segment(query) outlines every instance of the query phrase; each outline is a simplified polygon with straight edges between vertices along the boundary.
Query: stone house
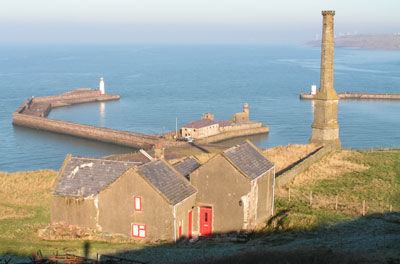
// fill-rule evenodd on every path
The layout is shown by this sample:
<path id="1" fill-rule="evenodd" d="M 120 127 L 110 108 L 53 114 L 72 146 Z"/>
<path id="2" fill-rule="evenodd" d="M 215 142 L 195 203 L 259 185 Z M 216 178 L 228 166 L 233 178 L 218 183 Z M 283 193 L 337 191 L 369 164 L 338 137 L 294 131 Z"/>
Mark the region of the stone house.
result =
<path id="1" fill-rule="evenodd" d="M 120 234 L 137 239 L 149 241 L 160 240 L 176 241 L 180 236 L 191 237 L 191 230 L 183 228 L 183 223 L 188 223 L 192 208 L 195 202 L 195 195 L 198 191 L 181 174 L 165 161 L 161 160 L 155 160 L 138 167 L 131 162 L 115 161 L 101 159 L 83 158 L 67 156 L 54 186 L 54 194 L 51 201 L 51 222 L 66 222 L 71 225 L 86 227 L 107 233 Z"/>
<path id="2" fill-rule="evenodd" d="M 182 237 L 202 236 L 219 233 L 252 229 L 270 217 L 273 213 L 274 177 L 274 167 L 250 142 L 246 141 L 215 156 L 202 166 L 194 156 L 175 161 L 171 164 L 162 159 L 155 159 L 147 163 L 90 158 L 74 157 L 67 155 L 53 187 L 53 195 L 51 199 L 51 221 L 91 228 L 105 233 L 120 234 L 141 241 L 149 241 L 162 240 L 175 241 Z"/>
<path id="3" fill-rule="evenodd" d="M 196 219 L 198 219 L 194 228 L 194 233 L 201 235 L 207 235 L 211 233 L 230 232 L 244 230 L 251 230 L 273 215 L 275 172 L 274 165 L 263 156 L 251 142 L 247 141 L 243 143 L 226 150 L 212 158 L 198 169 L 190 174 L 190 178 L 191 184 L 195 186 L 198 191 L 196 198 Z"/>
<path id="4" fill-rule="evenodd" d="M 193 121 L 183 126 L 182 125 L 181 132 L 182 136 L 185 137 L 189 136 L 192 138 L 196 138 L 198 139 L 218 134 L 219 132 L 219 124 L 213 120 L 208 118 L 208 114 L 205 114 L 202 119 Z"/>
<path id="5" fill-rule="evenodd" d="M 193 121 L 186 125 L 182 126 L 181 131 L 182 137 L 190 136 L 190 137 L 199 139 L 215 135 L 221 133 L 235 131 L 258 128 L 262 126 L 262 122 L 257 122 L 251 121 L 249 117 L 249 106 L 246 102 L 243 106 L 243 111 L 238 113 L 233 114 L 231 120 L 214 121 L 214 115 L 210 113 L 204 113 L 202 119 Z"/>

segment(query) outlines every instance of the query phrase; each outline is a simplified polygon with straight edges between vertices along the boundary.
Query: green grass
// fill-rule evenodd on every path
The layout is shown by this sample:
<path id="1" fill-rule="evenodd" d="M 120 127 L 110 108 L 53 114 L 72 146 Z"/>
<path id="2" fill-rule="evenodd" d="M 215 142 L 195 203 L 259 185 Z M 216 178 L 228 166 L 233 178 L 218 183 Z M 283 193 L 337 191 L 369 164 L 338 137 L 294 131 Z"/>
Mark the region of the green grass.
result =
<path id="1" fill-rule="evenodd" d="M 360 164 L 368 168 L 365 170 L 349 172 L 338 175 L 335 177 L 327 177 L 306 186 L 291 186 L 292 191 L 307 194 L 312 191 L 313 195 L 325 197 L 329 200 L 338 195 L 340 202 L 345 204 L 348 203 L 361 204 L 364 199 L 368 206 L 369 212 L 386 212 L 391 204 L 394 210 L 400 210 L 400 151 L 394 150 L 392 151 L 353 151 L 353 155 L 345 158 L 345 160 L 356 164 Z"/>
<path id="2" fill-rule="evenodd" d="M 43 229 L 50 224 L 50 198 L 51 194 L 50 189 L 53 181 L 56 176 L 56 172 L 52 171 L 36 171 L 34 172 L 0 173 L 0 209 L 2 213 L 0 223 L 0 255 L 11 254 L 21 256 L 29 256 L 36 252 L 40 249 L 44 255 L 50 255 L 58 251 L 61 254 L 67 253 L 83 255 L 83 247 L 84 241 L 46 241 L 39 238 L 37 234 L 39 229 Z M 137 245 L 129 243 L 113 243 L 98 241 L 90 241 L 91 253 L 93 257 L 98 252 L 103 252 L 111 253 L 122 250 L 137 248 Z"/>
<path id="3" fill-rule="evenodd" d="M 369 212 L 379 211 L 384 207 L 387 212 L 389 203 L 393 205 L 394 210 L 400 211 L 400 151 L 353 151 L 344 158 L 351 163 L 362 164 L 368 169 L 348 172 L 330 177 L 326 177 L 306 185 L 291 185 L 293 196 L 290 202 L 286 197 L 275 197 L 275 215 L 259 233 L 255 234 L 255 238 L 262 236 L 267 237 L 272 241 L 276 234 L 276 243 L 284 243 L 284 238 L 283 234 L 288 234 L 293 231 L 308 232 L 322 227 L 329 227 L 339 222 L 353 222 L 360 218 L 359 212 L 346 209 L 345 203 L 359 202 L 365 199 L 369 207 Z M 50 188 L 56 175 L 55 171 L 34 171 L 36 172 L 0 173 L 0 213 L 4 214 L 0 216 L 0 256 L 10 253 L 21 256 L 28 256 L 40 249 L 44 255 L 50 255 L 58 251 L 61 254 L 69 253 L 83 256 L 83 249 L 84 241 L 49 241 L 41 240 L 37 235 L 38 230 L 46 227 L 50 222 Z M 111 254 L 119 251 L 136 249 L 144 247 L 148 248 L 153 245 L 143 246 L 125 242 L 115 243 L 96 241 L 90 241 L 92 258 L 98 252 L 104 254 Z M 306 195 L 311 191 L 316 196 L 314 201 L 318 202 L 318 197 L 330 199 L 338 194 L 343 205 L 337 210 L 316 204 L 310 205 Z M 322 167 L 334 156 L 330 155 L 312 166 Z M 290 240 L 298 239 L 297 235 L 290 237 Z"/>
<path id="4" fill-rule="evenodd" d="M 275 202 L 275 216 L 269 220 L 265 228 L 258 231 L 263 235 L 268 234 L 278 233 L 296 230 L 297 231 L 308 231 L 322 227 L 328 227 L 335 223 L 347 221 L 355 219 L 354 215 L 349 214 L 339 211 L 321 208 L 317 209 L 313 208 L 309 203 L 303 201 L 295 200 L 288 201 L 288 199 L 276 197 Z"/>
<path id="5" fill-rule="evenodd" d="M 395 150 L 391 151 L 352 151 L 350 155 L 346 155 L 344 160 L 357 164 L 362 164 L 366 169 L 359 171 L 348 172 L 336 175 L 331 177 L 326 175 L 315 175 L 319 173 L 326 174 L 330 171 L 334 174 L 330 164 L 330 160 L 335 158 L 334 154 L 328 156 L 312 166 L 320 167 L 327 166 L 327 170 L 312 169 L 311 176 L 324 176 L 319 180 L 314 181 L 308 176 L 306 184 L 289 184 L 292 193 L 290 202 L 285 194 L 275 198 L 275 216 L 262 231 L 270 233 L 292 230 L 309 230 L 321 227 L 327 227 L 338 222 L 351 221 L 360 217 L 362 205 L 362 201 L 366 199 L 367 209 L 367 214 L 388 212 L 390 203 L 393 207 L 393 211 L 399 211 L 400 207 L 400 151 Z M 335 210 L 335 198 L 338 194 L 338 210 Z M 312 205 L 310 205 L 309 196 L 311 192 L 313 196 Z M 336 166 L 340 165 L 340 161 L 333 164 Z"/>

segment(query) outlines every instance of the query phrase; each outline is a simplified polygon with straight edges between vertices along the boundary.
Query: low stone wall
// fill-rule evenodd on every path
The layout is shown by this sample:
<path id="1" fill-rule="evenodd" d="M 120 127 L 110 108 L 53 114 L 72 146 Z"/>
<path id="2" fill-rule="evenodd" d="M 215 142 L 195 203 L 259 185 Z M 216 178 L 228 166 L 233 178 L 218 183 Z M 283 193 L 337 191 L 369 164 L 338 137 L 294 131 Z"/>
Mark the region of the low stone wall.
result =
<path id="1" fill-rule="evenodd" d="M 262 123 L 260 122 L 253 122 L 249 121 L 251 122 L 240 124 L 235 124 L 231 126 L 224 126 L 219 128 L 220 131 L 224 133 L 226 132 L 242 130 L 246 129 L 250 129 L 262 127 Z"/>
<path id="2" fill-rule="evenodd" d="M 333 151 L 337 149 L 334 145 L 329 145 L 320 148 L 316 150 L 309 155 L 305 158 L 296 164 L 276 174 L 276 185 L 277 187 L 281 187 L 286 184 L 293 180 L 295 177 L 304 171 L 308 168 L 314 163 L 319 160 L 324 156 Z"/>
<path id="3" fill-rule="evenodd" d="M 354 93 L 349 92 L 345 93 L 338 93 L 339 98 L 342 99 L 365 100 L 400 100 L 400 94 L 389 94 L 369 93 Z M 314 95 L 308 94 L 300 94 L 300 99 L 312 100 L 314 99 Z"/>
<path id="4" fill-rule="evenodd" d="M 52 108 L 67 106 L 77 104 L 93 102 L 99 102 L 115 100 L 119 100 L 121 96 L 117 95 L 113 95 L 108 94 L 101 96 L 102 95 L 93 96 L 81 97 L 71 98 L 54 101 L 51 104 Z"/>
<path id="5" fill-rule="evenodd" d="M 175 143 L 173 142 L 165 142 L 157 137 L 153 136 L 104 128 L 79 124 L 51 119 L 29 115 L 21 114 L 17 112 L 13 112 L 13 124 L 31 128 L 64 134 L 103 142 L 138 148 L 149 148 L 155 145 L 159 142 L 167 146 Z"/>
<path id="6" fill-rule="evenodd" d="M 379 100 L 400 100 L 400 94 L 388 94 L 368 93 L 339 93 L 340 100 L 341 99 L 363 99 L 370 100 L 374 99 Z"/>
<path id="7" fill-rule="evenodd" d="M 100 96 L 100 92 L 96 90 L 93 90 L 89 88 L 80 88 L 58 95 L 35 97 L 33 98 L 35 102 L 47 102 L 51 101 L 51 102 L 59 100 L 72 99 L 81 97 L 85 96 L 92 97 L 96 96 Z"/>
<path id="8" fill-rule="evenodd" d="M 200 144 L 207 143 L 212 143 L 221 141 L 237 137 L 248 136 L 252 135 L 269 133 L 269 128 L 265 126 L 261 126 L 263 127 L 258 127 L 247 129 L 238 130 L 226 132 L 211 136 L 206 138 L 198 139 L 196 142 Z"/>

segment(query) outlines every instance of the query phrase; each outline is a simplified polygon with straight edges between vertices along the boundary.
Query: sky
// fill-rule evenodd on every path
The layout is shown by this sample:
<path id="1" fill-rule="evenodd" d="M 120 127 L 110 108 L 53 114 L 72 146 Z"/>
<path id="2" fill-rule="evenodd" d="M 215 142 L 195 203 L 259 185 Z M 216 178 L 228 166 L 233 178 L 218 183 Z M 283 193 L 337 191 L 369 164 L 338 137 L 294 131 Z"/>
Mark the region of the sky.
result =
<path id="1" fill-rule="evenodd" d="M 400 19 L 398 12 L 400 8 L 400 0 L 237 0 L 0 0 L 0 43 L 33 43 L 37 42 L 50 43 L 168 43 L 300 43 L 317 38 L 321 33 L 321 10 L 335 10 L 335 34 L 392 34 L 399 31 Z"/>

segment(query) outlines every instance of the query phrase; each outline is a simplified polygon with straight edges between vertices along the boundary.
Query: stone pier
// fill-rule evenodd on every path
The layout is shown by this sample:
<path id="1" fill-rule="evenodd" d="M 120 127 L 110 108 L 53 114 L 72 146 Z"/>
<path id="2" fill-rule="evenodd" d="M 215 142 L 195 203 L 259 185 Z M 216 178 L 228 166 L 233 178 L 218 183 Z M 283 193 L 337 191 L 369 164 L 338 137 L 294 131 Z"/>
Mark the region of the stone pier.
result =
<path id="1" fill-rule="evenodd" d="M 339 137 L 339 126 L 337 122 L 337 113 L 339 98 L 334 88 L 333 82 L 334 78 L 333 62 L 334 60 L 334 19 L 335 11 L 322 11 L 323 19 L 322 45 L 321 48 L 321 63 L 320 84 L 320 88 L 315 96 L 315 100 L 314 121 L 312 125 L 312 136 L 309 143 L 315 143 L 324 145 L 333 144 L 341 148 L 341 143 Z"/>

